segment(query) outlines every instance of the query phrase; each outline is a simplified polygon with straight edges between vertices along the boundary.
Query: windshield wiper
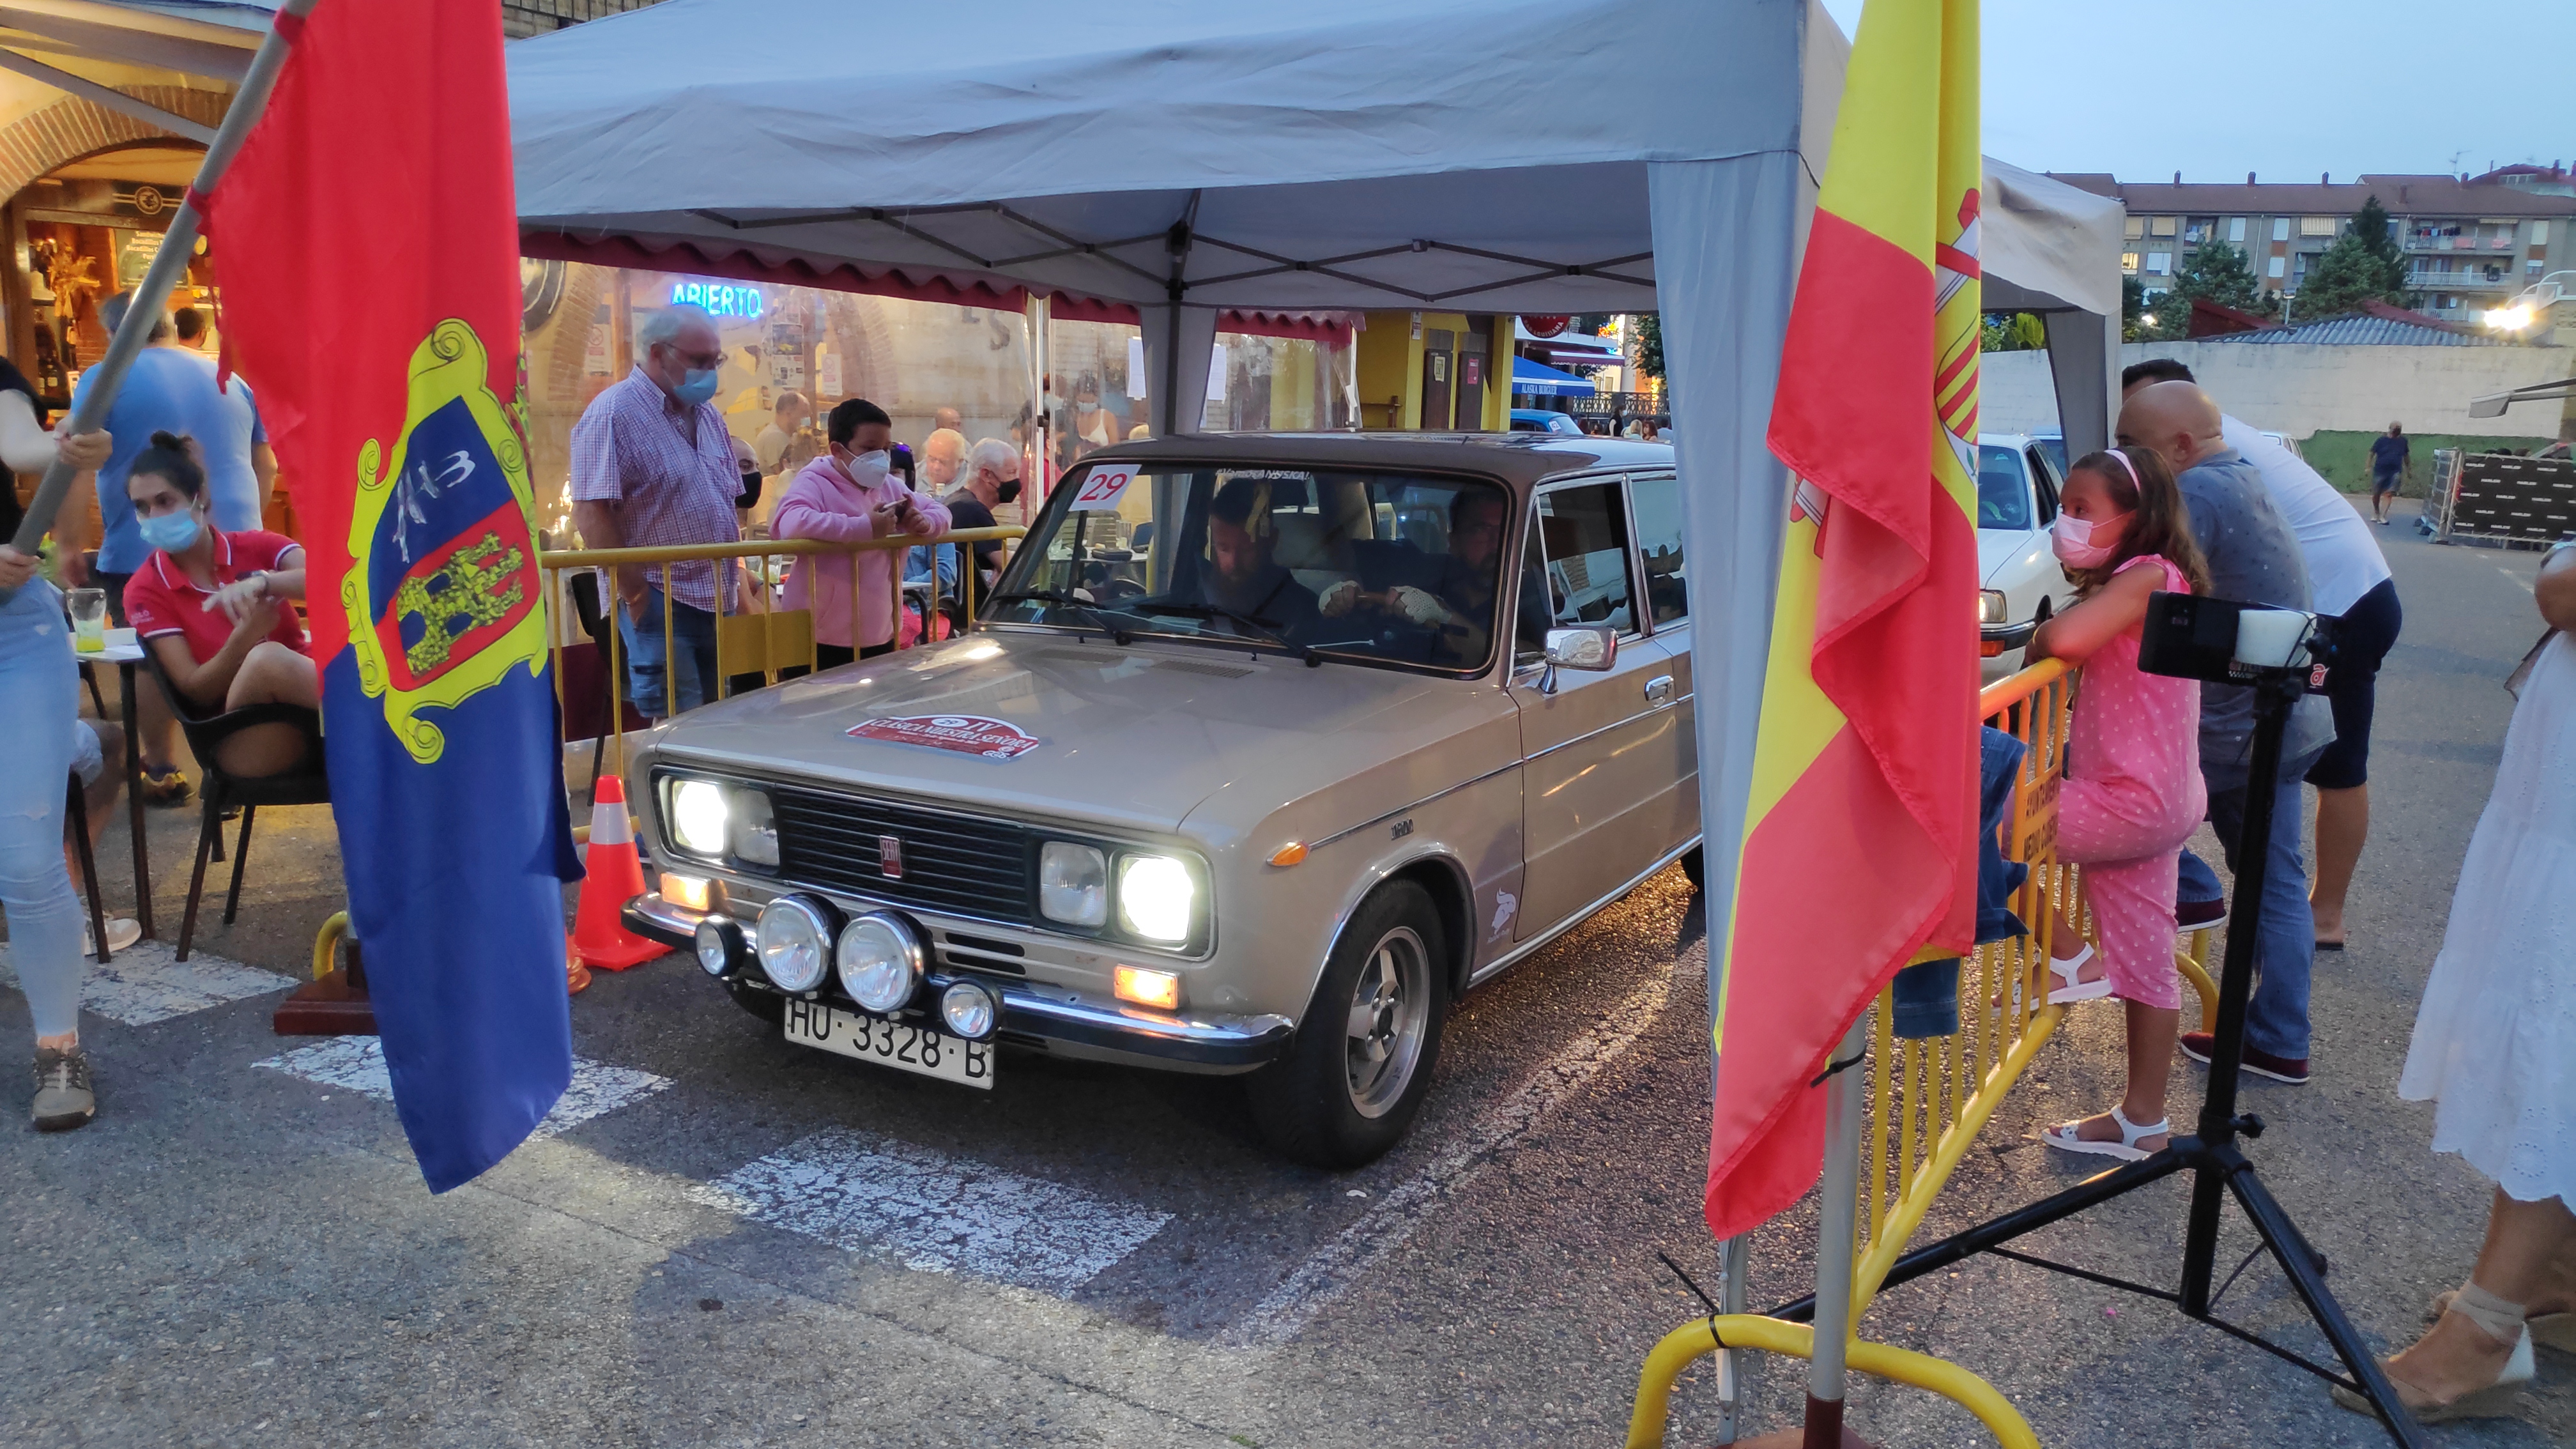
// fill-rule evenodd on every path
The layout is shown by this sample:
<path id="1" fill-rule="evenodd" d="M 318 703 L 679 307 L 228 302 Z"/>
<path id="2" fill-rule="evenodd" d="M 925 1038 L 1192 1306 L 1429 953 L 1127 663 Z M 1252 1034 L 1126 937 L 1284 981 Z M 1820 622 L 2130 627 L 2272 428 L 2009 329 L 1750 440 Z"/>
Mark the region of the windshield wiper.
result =
<path id="1" fill-rule="evenodd" d="M 990 596 L 990 602 L 1003 603 L 1022 601 L 1034 601 L 1081 610 L 1090 616 L 1102 632 L 1122 647 L 1132 643 L 1132 635 L 1111 623 L 1103 612 L 1093 603 L 1058 590 L 1043 589 L 1003 592 Z"/>
<path id="2" fill-rule="evenodd" d="M 1138 598 L 1128 606 L 1136 612 L 1163 612 L 1204 619 L 1222 618 L 1250 631 L 1258 642 L 1267 642 L 1296 656 L 1310 668 L 1319 666 L 1324 657 L 1310 646 L 1293 642 L 1272 627 L 1249 615 L 1214 604 L 1166 599 Z"/>

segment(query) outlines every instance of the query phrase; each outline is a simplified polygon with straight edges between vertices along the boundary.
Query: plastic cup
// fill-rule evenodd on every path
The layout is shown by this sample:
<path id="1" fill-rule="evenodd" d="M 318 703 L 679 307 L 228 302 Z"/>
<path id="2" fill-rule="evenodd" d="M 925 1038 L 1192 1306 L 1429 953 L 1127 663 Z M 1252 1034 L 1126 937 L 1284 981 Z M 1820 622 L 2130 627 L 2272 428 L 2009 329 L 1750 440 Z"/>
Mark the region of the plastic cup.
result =
<path id="1" fill-rule="evenodd" d="M 105 590 L 98 588 L 82 588 L 68 591 L 67 602 L 72 624 L 76 651 L 83 653 L 103 652 L 106 642 L 107 611 Z"/>

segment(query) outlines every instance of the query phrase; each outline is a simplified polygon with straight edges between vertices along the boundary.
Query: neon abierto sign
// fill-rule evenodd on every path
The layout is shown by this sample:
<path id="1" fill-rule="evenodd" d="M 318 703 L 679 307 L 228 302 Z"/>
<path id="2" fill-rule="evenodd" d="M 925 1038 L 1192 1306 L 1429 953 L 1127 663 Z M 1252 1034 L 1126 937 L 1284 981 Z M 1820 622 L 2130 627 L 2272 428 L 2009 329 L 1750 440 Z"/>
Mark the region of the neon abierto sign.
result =
<path id="1" fill-rule="evenodd" d="M 673 305 L 686 304 L 698 306 L 712 316 L 758 320 L 766 310 L 761 290 L 754 286 L 701 281 L 680 281 L 673 284 L 669 300 Z"/>

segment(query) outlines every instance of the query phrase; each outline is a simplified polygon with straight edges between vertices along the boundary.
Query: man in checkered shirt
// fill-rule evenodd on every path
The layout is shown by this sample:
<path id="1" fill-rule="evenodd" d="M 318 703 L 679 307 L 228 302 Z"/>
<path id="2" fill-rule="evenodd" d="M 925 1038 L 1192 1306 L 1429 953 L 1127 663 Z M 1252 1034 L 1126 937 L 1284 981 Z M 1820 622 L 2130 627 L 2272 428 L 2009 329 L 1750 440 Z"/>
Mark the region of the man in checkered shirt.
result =
<path id="1" fill-rule="evenodd" d="M 646 358 L 592 401 L 570 433 L 571 485 L 575 524 L 587 548 L 653 547 L 731 542 L 739 538 L 735 506 L 741 483 L 732 440 L 712 399 L 724 357 L 714 322 L 703 309 L 681 303 L 652 314 L 636 328 Z M 641 715 L 657 719 L 696 707 L 712 696 L 717 675 L 714 623 L 719 586 L 730 609 L 734 582 L 732 561 L 699 560 L 668 565 L 672 658 L 665 659 L 663 565 L 623 566 L 614 570 L 619 627 L 628 669 L 630 696 Z"/>

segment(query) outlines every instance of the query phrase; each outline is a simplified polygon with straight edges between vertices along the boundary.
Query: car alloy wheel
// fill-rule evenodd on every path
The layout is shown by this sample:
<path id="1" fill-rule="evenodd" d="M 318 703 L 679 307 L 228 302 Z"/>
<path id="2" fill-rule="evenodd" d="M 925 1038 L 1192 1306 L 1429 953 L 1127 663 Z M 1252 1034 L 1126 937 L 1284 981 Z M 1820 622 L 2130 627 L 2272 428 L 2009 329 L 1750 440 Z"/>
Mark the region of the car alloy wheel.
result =
<path id="1" fill-rule="evenodd" d="M 1346 1018 L 1345 1067 L 1352 1105 L 1363 1117 L 1380 1118 L 1403 1096 L 1419 1063 L 1428 1016 L 1431 976 L 1426 945 L 1410 927 L 1397 926 L 1378 940 L 1357 978 Z"/>

